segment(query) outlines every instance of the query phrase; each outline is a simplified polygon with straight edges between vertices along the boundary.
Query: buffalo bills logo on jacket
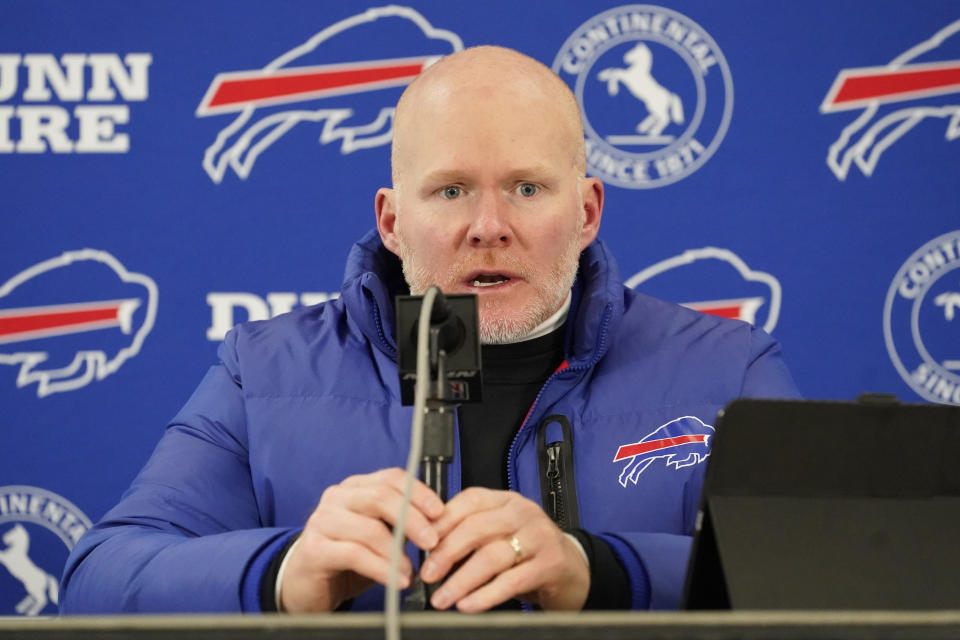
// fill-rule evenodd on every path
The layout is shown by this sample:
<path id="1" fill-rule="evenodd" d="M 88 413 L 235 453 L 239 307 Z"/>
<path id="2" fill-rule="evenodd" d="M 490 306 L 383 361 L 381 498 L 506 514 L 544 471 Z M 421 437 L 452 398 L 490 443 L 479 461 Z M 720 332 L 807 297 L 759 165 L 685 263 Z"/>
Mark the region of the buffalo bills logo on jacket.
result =
<path id="1" fill-rule="evenodd" d="M 637 442 L 620 446 L 612 462 L 628 461 L 619 477 L 620 484 L 625 488 L 628 482 L 636 484 L 640 475 L 658 460 L 677 470 L 701 463 L 708 457 L 714 428 L 694 416 L 684 416 L 671 421 L 661 426 Z"/>

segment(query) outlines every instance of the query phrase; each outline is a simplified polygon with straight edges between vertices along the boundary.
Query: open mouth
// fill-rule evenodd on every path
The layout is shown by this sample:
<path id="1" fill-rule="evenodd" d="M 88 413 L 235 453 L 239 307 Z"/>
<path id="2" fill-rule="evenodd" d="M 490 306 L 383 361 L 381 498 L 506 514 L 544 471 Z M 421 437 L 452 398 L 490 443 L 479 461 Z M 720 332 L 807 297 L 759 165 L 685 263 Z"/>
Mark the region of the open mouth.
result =
<path id="1" fill-rule="evenodd" d="M 477 287 L 489 287 L 503 284 L 510 281 L 510 277 L 500 274 L 478 274 L 469 281 L 472 286 Z"/>

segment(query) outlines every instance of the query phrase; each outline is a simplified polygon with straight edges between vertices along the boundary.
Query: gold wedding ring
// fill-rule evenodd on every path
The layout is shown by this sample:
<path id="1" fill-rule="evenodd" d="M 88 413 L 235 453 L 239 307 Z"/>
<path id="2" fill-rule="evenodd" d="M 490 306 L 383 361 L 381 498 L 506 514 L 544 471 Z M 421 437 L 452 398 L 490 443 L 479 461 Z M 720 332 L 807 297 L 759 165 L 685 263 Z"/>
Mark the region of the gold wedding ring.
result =
<path id="1" fill-rule="evenodd" d="M 513 564 L 515 565 L 521 562 L 523 558 L 523 548 L 516 536 L 511 536 L 508 541 L 510 545 L 514 552 L 514 557 Z"/>

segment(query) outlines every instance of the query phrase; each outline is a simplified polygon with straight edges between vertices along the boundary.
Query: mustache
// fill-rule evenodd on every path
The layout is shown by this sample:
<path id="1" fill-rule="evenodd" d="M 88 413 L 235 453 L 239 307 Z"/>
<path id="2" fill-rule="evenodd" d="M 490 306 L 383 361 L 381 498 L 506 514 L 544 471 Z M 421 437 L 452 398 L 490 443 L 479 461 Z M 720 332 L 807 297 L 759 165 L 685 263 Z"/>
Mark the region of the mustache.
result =
<path id="1" fill-rule="evenodd" d="M 499 253 L 491 251 L 486 251 L 481 254 L 463 257 L 451 265 L 447 272 L 447 280 L 451 283 L 458 283 L 462 281 L 469 275 L 479 271 L 493 274 L 503 272 L 509 272 L 529 280 L 531 276 L 531 270 L 525 262 L 514 255 L 507 253 Z"/>

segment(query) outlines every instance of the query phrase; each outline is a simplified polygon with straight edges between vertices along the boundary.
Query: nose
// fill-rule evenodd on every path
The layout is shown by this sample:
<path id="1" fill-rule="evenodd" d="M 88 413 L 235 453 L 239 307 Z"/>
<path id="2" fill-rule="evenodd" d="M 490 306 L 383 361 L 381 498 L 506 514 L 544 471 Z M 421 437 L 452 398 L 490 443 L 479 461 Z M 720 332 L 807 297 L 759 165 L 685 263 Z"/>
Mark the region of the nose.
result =
<path id="1" fill-rule="evenodd" d="M 476 248 L 501 248 L 509 246 L 512 241 L 513 235 L 510 225 L 508 206 L 497 194 L 484 194 L 480 199 L 468 232 L 469 246 Z"/>

